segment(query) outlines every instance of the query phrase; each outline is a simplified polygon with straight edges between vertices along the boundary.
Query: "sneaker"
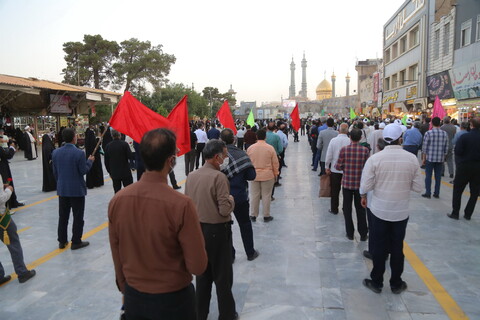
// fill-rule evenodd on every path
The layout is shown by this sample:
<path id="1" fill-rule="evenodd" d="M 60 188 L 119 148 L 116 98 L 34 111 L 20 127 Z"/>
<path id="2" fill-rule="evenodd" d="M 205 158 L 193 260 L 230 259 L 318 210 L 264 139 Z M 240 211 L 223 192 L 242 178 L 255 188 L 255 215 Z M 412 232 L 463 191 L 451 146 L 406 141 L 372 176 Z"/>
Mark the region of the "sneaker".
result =
<path id="1" fill-rule="evenodd" d="M 256 249 L 253 254 L 251 256 L 247 257 L 248 262 L 249 261 L 252 261 L 256 259 L 259 255 L 259 253 Z"/>
<path id="2" fill-rule="evenodd" d="M 256 217 L 254 216 L 250 216 L 250 219 L 252 222 L 256 222 Z"/>
<path id="3" fill-rule="evenodd" d="M 271 216 L 267 216 L 269 217 L 265 217 L 263 218 L 264 222 L 269 222 L 273 220 L 274 218 Z"/>
<path id="4" fill-rule="evenodd" d="M 18 277 L 18 281 L 21 283 L 23 283 L 34 277 L 36 275 L 36 271 L 32 269 L 32 270 L 26 272 L 26 273 L 19 276 Z"/>
<path id="5" fill-rule="evenodd" d="M 373 280 L 369 279 L 364 279 L 363 281 L 363 285 L 372 291 L 376 293 L 381 293 L 382 289 L 382 287 L 378 287 L 378 286 L 374 284 Z"/>
<path id="6" fill-rule="evenodd" d="M 89 242 L 87 241 L 83 241 L 77 244 L 73 244 L 72 242 L 71 249 L 71 250 L 75 250 L 83 248 L 89 245 Z"/>
<path id="7" fill-rule="evenodd" d="M 407 289 L 407 285 L 405 281 L 402 281 L 401 285 L 397 287 L 391 287 L 391 289 L 392 293 L 397 294 L 399 294 Z"/>
<path id="8" fill-rule="evenodd" d="M 0 285 L 2 285 L 7 282 L 11 280 L 11 276 L 9 275 L 7 275 L 0 279 Z"/>

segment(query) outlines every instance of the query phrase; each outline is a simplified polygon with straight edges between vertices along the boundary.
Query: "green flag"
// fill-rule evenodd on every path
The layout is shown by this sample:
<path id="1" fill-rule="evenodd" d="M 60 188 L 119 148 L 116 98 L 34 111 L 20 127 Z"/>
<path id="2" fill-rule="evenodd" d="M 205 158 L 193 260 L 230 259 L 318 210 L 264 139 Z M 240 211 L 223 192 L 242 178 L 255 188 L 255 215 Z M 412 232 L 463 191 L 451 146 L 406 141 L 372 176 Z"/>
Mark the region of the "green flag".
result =
<path id="1" fill-rule="evenodd" d="M 256 124 L 255 123 L 253 112 L 251 109 L 248 117 L 246 123 L 252 127 Z"/>
<path id="2" fill-rule="evenodd" d="M 325 112 L 323 108 L 321 111 L 321 116 L 324 116 Z"/>
<path id="3" fill-rule="evenodd" d="M 354 111 L 353 108 L 350 108 L 350 120 L 354 120 L 357 116 Z"/>
<path id="4" fill-rule="evenodd" d="M 409 116 L 405 115 L 404 116 L 401 120 L 402 124 L 405 125 L 407 124 L 406 121 L 408 117 Z"/>

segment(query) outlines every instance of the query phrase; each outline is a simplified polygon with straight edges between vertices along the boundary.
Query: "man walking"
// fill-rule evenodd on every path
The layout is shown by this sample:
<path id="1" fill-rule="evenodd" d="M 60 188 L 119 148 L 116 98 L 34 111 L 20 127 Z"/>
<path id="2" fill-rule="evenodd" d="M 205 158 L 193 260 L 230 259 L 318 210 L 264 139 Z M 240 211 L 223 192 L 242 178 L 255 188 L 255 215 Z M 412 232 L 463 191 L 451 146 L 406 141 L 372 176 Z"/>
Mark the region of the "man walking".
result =
<path id="1" fill-rule="evenodd" d="M 246 127 L 247 131 L 245 132 L 244 139 L 245 150 L 247 150 L 252 144 L 256 143 L 257 139 L 255 132 L 254 133 L 249 124 Z"/>
<path id="2" fill-rule="evenodd" d="M 368 238 L 368 230 L 366 218 L 366 210 L 362 208 L 359 190 L 363 167 L 369 156 L 369 150 L 365 147 L 361 146 L 359 142 L 362 137 L 362 130 L 354 128 L 350 133 L 351 144 L 341 149 L 335 169 L 343 171 L 342 183 L 343 195 L 343 211 L 345 219 L 346 237 L 350 240 L 354 240 L 354 227 L 352 217 L 352 199 L 355 206 L 357 218 L 357 226 L 361 241 L 366 241 Z"/>
<path id="3" fill-rule="evenodd" d="M 413 127 L 405 131 L 403 138 L 403 149 L 417 156 L 418 152 L 419 149 L 422 143 L 422 135 L 419 129 L 420 127 L 420 123 L 418 122 L 414 122 Z"/>
<path id="4" fill-rule="evenodd" d="M 128 143 L 120 139 L 120 131 L 112 130 L 113 141 L 107 145 L 105 152 L 105 166 L 112 179 L 114 192 L 117 193 L 122 187 L 125 187 L 133 183 L 133 178 L 132 176 L 129 162 L 133 155 L 129 146 Z"/>
<path id="5" fill-rule="evenodd" d="M 86 160 L 84 152 L 80 150 L 75 146 L 77 142 L 77 137 L 75 131 L 71 128 L 65 128 L 62 132 L 62 137 L 65 143 L 63 147 L 54 150 L 52 157 L 53 169 L 57 184 L 57 194 L 59 197 L 59 212 L 58 235 L 59 248 L 63 249 L 68 245 L 67 232 L 70 210 L 72 210 L 73 214 L 72 242 L 71 249 L 74 250 L 88 246 L 89 242 L 80 240 L 83 233 L 84 219 L 85 197 L 87 193 L 86 182 L 84 176 L 91 168 L 95 158 L 91 154 Z"/>
<path id="6" fill-rule="evenodd" d="M 321 168 L 319 176 L 323 175 L 325 174 L 325 170 L 326 156 L 329 144 L 332 139 L 336 137 L 340 133 L 333 128 L 334 124 L 333 118 L 328 118 L 326 122 L 327 129 L 320 131 L 319 135 L 317 139 L 317 148 L 321 154 L 320 157 L 320 166 Z M 314 169 L 316 169 L 315 167 L 314 165 Z"/>
<path id="7" fill-rule="evenodd" d="M 204 241 L 193 201 L 183 194 L 173 191 L 167 184 L 167 174 L 175 167 L 176 149 L 176 139 L 174 133 L 166 129 L 155 129 L 145 134 L 139 147 L 146 170 L 139 181 L 130 187 L 119 192 L 110 201 L 108 209 L 110 246 L 115 269 L 116 282 L 125 299 L 125 315 L 127 319 L 183 319 L 192 320 L 196 319 L 195 308 L 195 290 L 192 284 L 192 274 L 198 275 L 204 272 L 207 262 Z"/>
<path id="8" fill-rule="evenodd" d="M 480 118 L 476 117 L 471 120 L 470 128 L 471 128 L 470 132 L 461 135 L 456 142 L 455 149 L 455 157 L 457 165 L 457 170 L 454 181 L 452 204 L 452 212 L 447 216 L 458 221 L 461 205 L 461 198 L 466 185 L 469 184 L 470 190 L 470 197 L 464 212 L 464 217 L 466 220 L 470 220 L 475 208 L 475 207 L 480 191 Z"/>
<path id="9" fill-rule="evenodd" d="M 197 142 L 197 137 L 195 133 L 191 130 L 190 131 L 190 136 L 191 150 L 184 155 L 185 169 L 185 176 L 188 176 L 190 172 L 194 170 L 195 166 L 196 150 L 195 150 Z"/>
<path id="10" fill-rule="evenodd" d="M 383 277 L 385 270 L 385 261 L 389 252 L 391 256 L 390 261 L 391 271 L 390 286 L 393 293 L 398 294 L 407 289 L 407 285 L 401 278 L 404 267 L 403 245 L 409 214 L 409 202 L 411 190 L 420 193 L 422 189 L 422 179 L 417 157 L 401 148 L 401 142 L 402 128 L 395 124 L 388 124 L 383 131 L 383 137 L 387 145 L 382 152 L 377 153 L 368 159 L 363 170 L 360 187 L 362 207 L 371 209 L 370 243 L 372 248 L 370 253 L 373 261 L 373 268 L 370 275 L 371 279 L 364 279 L 363 284 L 375 293 L 380 293 L 383 286 Z M 371 203 L 367 202 L 367 192 L 371 192 Z"/>
<path id="11" fill-rule="evenodd" d="M 447 117 L 444 117 L 443 124 L 440 128 L 442 130 L 446 132 L 447 134 L 447 140 L 448 148 L 447 153 L 445 158 L 445 162 L 447 163 L 450 178 L 454 178 L 454 172 L 453 149 L 453 140 L 457 130 L 455 126 L 451 123 L 451 119 L 449 116 L 445 116 Z M 444 175 L 445 169 L 445 164 L 442 169 L 442 176 Z"/>
<path id="12" fill-rule="evenodd" d="M 233 196 L 230 194 L 228 178 L 220 170 L 229 159 L 225 142 L 214 139 L 206 143 L 203 153 L 206 161 L 205 165 L 188 176 L 184 193 L 191 198 L 196 206 L 205 242 L 208 259 L 207 269 L 204 273 L 196 277 L 196 307 L 198 320 L 206 320 L 208 316 L 211 296 L 212 283 L 215 283 L 220 320 L 230 320 L 237 319 L 238 315 L 235 309 L 235 303 L 232 291 L 233 283 L 231 213 L 234 209 L 235 204 Z"/>
<path id="13" fill-rule="evenodd" d="M 246 152 L 234 146 L 234 132 L 230 129 L 224 129 L 221 133 L 221 139 L 227 146 L 229 162 L 227 167 L 221 171 L 226 174 L 230 184 L 230 194 L 234 197 L 235 205 L 234 214 L 239 226 L 245 252 L 249 261 L 253 260 L 260 254 L 254 248 L 253 232 L 249 212 L 249 202 L 247 190 L 248 185 L 248 181 L 253 181 L 256 177 L 256 171 L 251 161 Z M 235 257 L 235 250 L 232 245 L 233 251 L 233 260 Z"/>
<path id="14" fill-rule="evenodd" d="M 200 123 L 197 130 L 196 129 L 194 133 L 195 133 L 197 137 L 196 154 L 195 165 L 195 169 L 198 169 L 199 167 L 200 160 L 200 156 L 202 156 L 202 166 L 204 165 L 205 161 L 204 155 L 202 153 L 204 147 L 208 139 L 207 135 L 203 129 L 204 126 L 203 123 Z"/>
<path id="15" fill-rule="evenodd" d="M 435 187 L 433 195 L 434 198 L 439 198 L 442 170 L 443 164 L 448 150 L 447 133 L 440 129 L 440 118 L 435 116 L 431 121 L 433 127 L 432 130 L 426 132 L 423 140 L 422 153 L 422 164 L 425 165 L 425 184 L 426 192 L 421 196 L 430 199 L 431 197 L 431 187 L 432 171 L 435 175 Z"/>
<path id="16" fill-rule="evenodd" d="M 339 134 L 334 138 L 330 142 L 328 146 L 326 155 L 325 159 L 326 173 L 330 175 L 331 185 L 331 201 L 329 212 L 333 214 L 338 214 L 339 210 L 339 194 L 341 190 L 341 183 L 343 174 L 343 170 L 337 170 L 335 167 L 337 163 L 340 151 L 343 147 L 350 145 L 350 139 L 347 135 L 348 131 L 348 123 L 342 123 L 339 128 Z M 327 130 L 322 131 L 327 133 Z"/>

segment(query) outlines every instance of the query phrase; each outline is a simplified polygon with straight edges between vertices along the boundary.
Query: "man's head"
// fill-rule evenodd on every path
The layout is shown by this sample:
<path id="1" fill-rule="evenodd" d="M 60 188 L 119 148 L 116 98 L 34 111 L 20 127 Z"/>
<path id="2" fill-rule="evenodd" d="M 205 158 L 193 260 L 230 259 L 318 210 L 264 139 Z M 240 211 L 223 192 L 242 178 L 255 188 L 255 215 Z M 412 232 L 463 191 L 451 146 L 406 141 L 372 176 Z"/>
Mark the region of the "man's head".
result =
<path id="1" fill-rule="evenodd" d="M 67 143 L 71 143 L 76 144 L 76 136 L 75 132 L 73 128 L 65 128 L 62 132 L 62 137 L 66 144 Z"/>
<path id="2" fill-rule="evenodd" d="M 217 127 L 220 131 L 222 127 L 222 125 L 223 124 L 219 123 L 218 122 Z"/>
<path id="3" fill-rule="evenodd" d="M 403 132 L 401 126 L 400 126 L 396 124 L 388 124 L 383 131 L 382 136 L 383 134 L 383 140 L 389 145 L 396 145 L 401 144 L 401 139 Z"/>
<path id="4" fill-rule="evenodd" d="M 224 142 L 218 139 L 212 139 L 207 142 L 203 150 L 203 155 L 205 158 L 205 160 L 219 170 L 221 165 L 225 159 L 228 159 L 228 155 L 226 146 Z"/>
<path id="5" fill-rule="evenodd" d="M 443 120 L 444 124 L 450 124 L 451 118 L 449 116 L 445 116 Z"/>
<path id="6" fill-rule="evenodd" d="M 249 126 L 248 124 L 246 127 L 247 130 L 250 130 L 251 128 L 250 124 Z"/>
<path id="7" fill-rule="evenodd" d="M 471 129 L 480 129 L 480 119 L 479 117 L 475 117 L 470 120 Z"/>
<path id="8" fill-rule="evenodd" d="M 220 137 L 223 142 L 228 145 L 234 143 L 234 133 L 231 129 L 227 128 L 223 130 L 222 129 Z"/>
<path id="9" fill-rule="evenodd" d="M 326 122 L 328 127 L 333 127 L 334 125 L 334 119 L 332 118 L 328 118 Z"/>
<path id="10" fill-rule="evenodd" d="M 119 140 L 121 137 L 121 136 L 120 132 L 116 131 L 117 130 L 112 130 L 111 133 L 113 139 L 115 140 Z"/>
<path id="11" fill-rule="evenodd" d="M 176 159 L 176 137 L 174 133 L 167 129 L 155 129 L 147 132 L 143 137 L 140 144 L 140 153 L 147 171 L 159 171 L 166 170 L 166 164 L 168 168 L 167 174 L 174 167 Z"/>
<path id="12" fill-rule="evenodd" d="M 413 127 L 419 129 L 420 127 L 420 122 L 416 121 L 413 123 Z"/>
<path id="13" fill-rule="evenodd" d="M 268 126 L 267 127 L 269 131 L 274 131 L 276 127 L 274 122 L 273 121 L 269 121 L 271 122 L 268 122 Z"/>
<path id="14" fill-rule="evenodd" d="M 350 133 L 350 138 L 352 142 L 359 142 L 362 136 L 362 131 L 360 129 L 354 128 Z"/>
<path id="15" fill-rule="evenodd" d="M 349 128 L 347 123 L 342 123 L 339 128 L 339 133 L 342 134 L 347 134 L 348 132 L 348 128 Z"/>
<path id="16" fill-rule="evenodd" d="M 266 133 L 265 129 L 261 129 L 257 131 L 256 134 L 258 140 L 265 140 L 266 138 Z"/>
<path id="17" fill-rule="evenodd" d="M 438 117 L 434 117 L 431 121 L 432 125 L 435 127 L 439 127 L 441 122 L 440 118 Z"/>

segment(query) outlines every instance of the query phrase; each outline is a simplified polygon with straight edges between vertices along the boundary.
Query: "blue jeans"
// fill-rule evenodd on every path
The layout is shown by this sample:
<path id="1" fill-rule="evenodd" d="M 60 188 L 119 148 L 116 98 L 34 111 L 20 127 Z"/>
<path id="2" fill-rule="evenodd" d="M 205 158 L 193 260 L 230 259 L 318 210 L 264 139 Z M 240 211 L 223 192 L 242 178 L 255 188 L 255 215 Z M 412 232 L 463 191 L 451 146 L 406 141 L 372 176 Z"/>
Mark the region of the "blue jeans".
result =
<path id="1" fill-rule="evenodd" d="M 321 149 L 317 149 L 317 150 L 314 156 L 313 165 L 313 170 L 317 170 L 321 155 L 322 150 Z"/>
<path id="2" fill-rule="evenodd" d="M 441 179 L 443 163 L 441 162 L 434 162 L 426 161 L 425 174 L 426 174 L 425 181 L 426 191 L 426 195 L 430 196 L 431 194 L 431 183 L 432 173 L 434 170 L 435 176 L 435 185 L 434 196 L 438 196 L 440 191 Z"/>

